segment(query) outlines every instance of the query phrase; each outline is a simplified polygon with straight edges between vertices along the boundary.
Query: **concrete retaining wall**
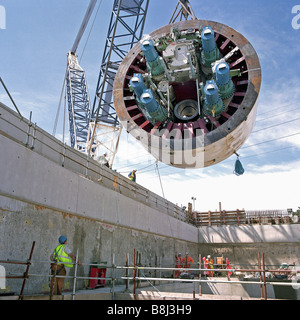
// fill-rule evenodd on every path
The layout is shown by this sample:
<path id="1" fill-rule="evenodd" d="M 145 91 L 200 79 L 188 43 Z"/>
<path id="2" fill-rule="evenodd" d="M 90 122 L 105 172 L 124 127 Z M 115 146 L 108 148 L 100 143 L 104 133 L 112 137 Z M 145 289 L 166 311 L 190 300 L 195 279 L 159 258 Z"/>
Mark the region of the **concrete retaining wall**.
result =
<path id="1" fill-rule="evenodd" d="M 79 259 L 86 263 L 105 261 L 111 266 L 114 255 L 116 265 L 125 265 L 125 255 L 129 252 L 131 265 L 133 248 L 141 254 L 141 263 L 154 266 L 156 255 L 158 264 L 172 266 L 176 252 L 189 250 L 196 257 L 198 253 L 198 228 L 183 222 L 182 210 L 173 204 L 110 170 L 105 167 L 101 168 L 97 162 L 66 146 L 38 128 L 32 136 L 36 137 L 34 144 L 26 138 L 29 125 L 22 120 L 11 110 L 1 107 L 0 144 L 1 148 L 0 159 L 0 233 L 1 237 L 0 250 L 0 260 L 28 259 L 32 241 L 36 241 L 33 260 L 38 261 L 49 261 L 49 256 L 58 243 L 57 239 L 62 234 L 68 236 L 70 246 L 74 253 L 79 249 Z M 48 278 L 32 278 L 26 286 L 28 292 L 48 291 Z M 48 274 L 49 264 L 34 263 L 29 272 L 35 274 Z M 5 264 L 7 273 L 23 273 L 25 267 Z M 22 280 L 8 280 L 7 289 L 18 292 Z M 79 275 L 89 276 L 89 267 L 85 266 L 79 269 Z M 74 153 L 67 161 L 62 162 L 62 154 L 66 151 Z M 71 285 L 66 280 L 66 288 Z M 83 286 L 82 280 L 77 286 Z M 118 276 L 124 275 L 123 270 Z"/>
<path id="2" fill-rule="evenodd" d="M 116 265 L 125 265 L 125 256 L 128 252 L 131 265 L 133 248 L 141 254 L 141 264 L 155 266 L 155 255 L 159 266 L 174 266 L 175 253 L 188 251 L 197 263 L 199 254 L 229 257 L 231 263 L 244 264 L 257 263 L 257 251 L 265 252 L 266 264 L 279 264 L 283 262 L 299 264 L 299 225 L 255 225 L 208 227 L 197 228 L 185 222 L 185 215 L 179 207 L 122 176 L 106 168 L 79 152 L 65 145 L 38 127 L 34 127 L 25 119 L 20 119 L 17 113 L 0 104 L 0 178 L 0 260 L 24 260 L 28 258 L 32 242 L 36 242 L 30 273 L 47 275 L 49 271 L 49 256 L 57 244 L 58 237 L 62 234 L 68 236 L 70 246 L 74 253 L 78 250 L 80 260 L 85 263 L 104 261 L 111 265 L 114 257 Z M 25 294 L 48 291 L 48 278 L 31 277 L 26 286 Z M 6 291 L 20 292 L 21 280 L 7 280 Z M 6 273 L 24 273 L 25 267 L 21 266 L 5 264 Z M 89 276 L 89 266 L 79 267 L 79 276 Z M 65 288 L 71 290 L 72 282 L 66 279 Z M 77 287 L 81 288 L 86 285 L 85 281 L 77 281 Z M 125 271 L 119 271 L 116 276 L 123 276 Z M 170 276 L 173 272 L 166 272 L 165 276 Z M 74 274 L 72 269 L 69 274 Z"/>
<path id="3" fill-rule="evenodd" d="M 209 227 L 203 227 L 199 228 L 199 243 L 217 243 L 221 244 L 238 243 L 257 243 L 270 242 L 274 243 L 291 242 L 300 242 L 300 224 L 293 224 L 271 225 L 263 225 L 255 224 L 253 225 L 227 226 Z"/>
<path id="4" fill-rule="evenodd" d="M 203 255 L 211 255 L 215 257 L 223 255 L 229 258 L 232 263 L 243 265 L 252 265 L 258 263 L 258 252 L 264 253 L 266 265 L 280 266 L 284 262 L 292 264 L 300 265 L 299 255 L 300 256 L 300 224 L 284 224 L 282 225 L 250 225 L 230 226 L 208 227 L 203 227 L 199 228 L 199 252 Z"/>

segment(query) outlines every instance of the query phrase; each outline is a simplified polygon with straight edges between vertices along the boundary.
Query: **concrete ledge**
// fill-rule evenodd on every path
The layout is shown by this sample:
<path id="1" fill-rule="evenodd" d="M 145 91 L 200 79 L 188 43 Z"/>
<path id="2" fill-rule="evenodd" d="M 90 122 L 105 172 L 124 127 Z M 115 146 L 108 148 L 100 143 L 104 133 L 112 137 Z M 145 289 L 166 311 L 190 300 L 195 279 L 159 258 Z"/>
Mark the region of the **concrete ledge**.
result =
<path id="1" fill-rule="evenodd" d="M 228 244 L 232 243 L 236 244 L 241 243 L 293 243 L 300 241 L 300 224 L 284 224 L 280 225 L 250 225 L 228 226 L 221 226 L 199 227 L 199 243 L 212 244 Z"/>
<path id="2" fill-rule="evenodd" d="M 45 209 L 52 209 L 69 213 L 73 215 L 128 228 L 198 243 L 198 229 L 194 226 L 188 224 L 170 216 L 168 217 L 165 212 L 119 193 L 78 174 L 64 168 L 33 151 L 15 142 L 4 136 L 0 135 L 0 141 L 2 148 L 7 151 L 0 154 L 0 162 L 7 164 L 0 167 L 0 174 L 2 178 L 2 182 L 0 186 L 0 194 L 15 200 L 19 200 L 35 204 Z M 2 209 L 9 209 L 2 206 Z"/>
<path id="3" fill-rule="evenodd" d="M 14 142 L 26 147 L 26 151 L 31 151 L 58 165 L 73 172 L 114 191 L 138 201 L 177 218 L 183 222 L 185 219 L 185 215 L 180 207 L 136 183 L 131 182 L 128 178 L 121 175 L 121 174 L 111 170 L 104 166 L 100 166 L 98 162 L 84 154 L 68 146 L 37 126 L 34 127 L 26 118 L 21 119 L 18 114 L 0 102 L 0 134 Z M 27 160 L 23 156 L 19 162 Z"/>
<path id="4" fill-rule="evenodd" d="M 155 286 L 155 290 L 152 286 L 146 286 L 146 282 L 142 283 L 142 287 L 136 289 L 136 295 L 133 294 L 133 285 L 129 286 L 127 291 L 125 285 L 116 286 L 114 290 L 114 294 L 112 294 L 111 287 L 107 287 L 90 290 L 78 290 L 75 295 L 74 300 L 104 300 L 108 301 L 115 300 L 177 300 L 261 300 L 260 284 L 251 284 L 246 281 L 243 283 L 229 283 L 239 279 L 232 277 L 229 282 L 226 277 L 209 278 L 212 280 L 226 281 L 224 282 L 201 283 L 201 295 L 199 295 L 199 283 L 195 284 L 185 282 L 167 283 L 162 283 Z M 267 284 L 267 294 L 268 300 L 289 299 L 294 300 L 298 300 L 298 291 L 290 287 L 274 286 Z M 23 300 L 50 300 L 48 293 L 43 295 L 25 295 Z M 54 295 L 51 300 L 73 300 L 72 293 L 63 293 L 63 295 Z M 11 296 L 9 297 L 0 297 L 0 300 L 17 300 L 19 296 Z"/>

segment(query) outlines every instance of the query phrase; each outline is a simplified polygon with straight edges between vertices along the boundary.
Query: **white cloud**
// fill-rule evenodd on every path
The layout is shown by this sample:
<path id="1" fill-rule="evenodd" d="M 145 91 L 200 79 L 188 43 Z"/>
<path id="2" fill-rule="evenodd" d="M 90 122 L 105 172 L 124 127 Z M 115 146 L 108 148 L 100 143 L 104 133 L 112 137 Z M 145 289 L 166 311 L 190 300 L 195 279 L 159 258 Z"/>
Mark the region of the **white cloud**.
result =
<path id="1" fill-rule="evenodd" d="M 54 95 L 46 93 L 28 92 L 24 93 L 11 91 L 10 93 L 15 103 L 23 117 L 29 119 L 30 115 L 30 112 L 32 112 L 32 122 L 36 122 L 38 126 L 47 131 L 51 133 L 54 125 L 54 121 L 57 109 L 58 102 L 58 98 Z M 14 110 L 15 109 L 7 94 L 0 94 L 0 101 L 10 107 Z M 55 109 L 52 107 L 55 106 Z"/>
<path id="2" fill-rule="evenodd" d="M 261 90 L 258 103 L 258 113 L 253 131 L 240 151 L 244 156 L 259 154 L 265 151 L 278 149 L 290 146 L 298 148 L 300 147 L 300 135 L 294 135 L 296 133 L 300 132 L 299 128 L 300 118 L 300 93 L 299 78 L 295 77 L 287 79 L 279 78 L 271 83 L 265 84 Z M 277 139 L 291 135 L 293 136 L 287 138 L 279 139 Z M 265 141 L 270 141 L 265 143 L 260 144 Z"/>
<path id="3" fill-rule="evenodd" d="M 196 210 L 203 211 L 214 210 L 218 208 L 219 202 L 222 202 L 222 208 L 226 210 L 241 209 L 251 210 L 252 209 L 283 209 L 292 208 L 295 210 L 300 204 L 299 188 L 300 168 L 300 161 L 296 161 L 287 166 L 282 165 L 280 166 L 268 165 L 254 168 L 257 172 L 246 172 L 241 176 L 236 176 L 233 174 L 220 175 L 216 174 L 209 176 L 197 177 L 193 179 L 186 179 L 185 177 L 176 174 L 168 177 L 162 177 L 162 183 L 166 198 L 172 202 L 184 205 L 191 201 L 192 196 L 196 197 Z M 162 194 L 158 177 L 154 177 L 152 173 L 138 176 L 138 182 L 158 194 Z"/>

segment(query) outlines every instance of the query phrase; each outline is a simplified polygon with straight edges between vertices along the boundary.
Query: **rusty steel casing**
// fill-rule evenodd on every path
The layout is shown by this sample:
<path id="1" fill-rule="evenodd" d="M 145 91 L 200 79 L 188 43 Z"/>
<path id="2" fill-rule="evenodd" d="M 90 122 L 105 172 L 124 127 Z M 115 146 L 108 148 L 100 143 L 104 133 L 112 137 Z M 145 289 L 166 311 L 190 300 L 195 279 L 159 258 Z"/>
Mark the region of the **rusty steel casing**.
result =
<path id="1" fill-rule="evenodd" d="M 245 37 L 232 28 L 218 22 L 202 20 L 183 21 L 162 27 L 152 32 L 149 36 L 155 40 L 170 34 L 175 26 L 179 31 L 192 30 L 198 30 L 209 25 L 214 31 L 216 44 L 222 57 L 226 57 L 231 70 L 238 70 L 240 75 L 232 77 L 235 87 L 234 95 L 226 103 L 226 110 L 217 118 L 211 116 L 199 117 L 189 121 L 168 120 L 163 123 L 151 123 L 140 110 L 138 103 L 129 87 L 129 82 L 135 73 L 147 74 L 148 72 L 145 60 L 139 43 L 132 48 L 123 60 L 115 77 L 113 91 L 113 101 L 119 119 L 123 127 L 139 141 L 158 160 L 169 165 L 181 168 L 193 168 L 206 167 L 220 162 L 237 152 L 249 136 L 253 128 L 255 120 L 257 107 L 257 101 L 261 83 L 261 70 L 258 57 L 253 47 Z M 177 100 L 188 99 L 191 95 L 195 101 L 197 96 L 193 90 L 195 81 L 191 80 L 185 83 L 171 82 L 177 93 Z"/>

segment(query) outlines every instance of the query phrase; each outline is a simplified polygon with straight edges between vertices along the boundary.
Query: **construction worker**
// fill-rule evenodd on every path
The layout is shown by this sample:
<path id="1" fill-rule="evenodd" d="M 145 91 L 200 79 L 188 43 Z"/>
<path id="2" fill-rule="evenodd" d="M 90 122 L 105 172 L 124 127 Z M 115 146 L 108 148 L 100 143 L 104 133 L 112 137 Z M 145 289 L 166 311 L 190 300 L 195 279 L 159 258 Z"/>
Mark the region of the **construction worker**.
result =
<path id="1" fill-rule="evenodd" d="M 231 269 L 230 263 L 228 258 L 226 258 L 226 269 Z M 234 273 L 232 271 L 228 271 L 227 276 L 229 280 L 230 276 Z"/>
<path id="2" fill-rule="evenodd" d="M 202 260 L 203 260 L 203 267 L 204 269 L 208 269 L 207 260 L 204 256 Z M 208 271 L 204 271 L 203 273 L 206 277 L 209 273 Z"/>
<path id="3" fill-rule="evenodd" d="M 206 264 L 208 269 L 212 269 L 214 268 L 213 263 L 213 258 L 212 260 L 210 255 L 208 255 L 206 260 Z M 208 274 L 208 276 L 213 277 L 214 273 L 213 271 L 209 271 Z"/>
<path id="4" fill-rule="evenodd" d="M 195 262 L 194 261 L 188 254 L 188 252 L 186 252 L 186 254 L 182 261 L 182 263 L 184 268 L 189 268 L 187 269 L 191 268 L 191 264 Z"/>
<path id="5" fill-rule="evenodd" d="M 136 171 L 138 170 L 132 170 L 134 171 L 130 172 L 128 176 L 131 181 L 136 182 Z"/>
<path id="6" fill-rule="evenodd" d="M 181 253 L 178 253 L 178 256 L 176 256 L 176 263 L 175 268 L 182 268 L 182 260 Z M 177 271 L 175 271 L 175 278 L 179 278 L 180 276 L 181 271 L 179 270 Z"/>
<path id="7" fill-rule="evenodd" d="M 67 237 L 61 235 L 58 240 L 59 240 L 59 244 L 51 255 L 50 259 L 57 262 L 51 264 L 51 275 L 62 276 L 66 276 L 66 271 L 65 267 L 69 267 L 69 268 L 73 267 L 73 261 L 76 261 L 76 257 L 67 246 Z M 64 278 L 59 278 L 61 277 L 56 278 L 53 285 L 53 276 L 51 279 L 51 283 L 50 287 L 54 294 L 61 295 L 64 282 Z M 82 265 L 80 261 L 78 259 L 78 265 Z"/>
<path id="8" fill-rule="evenodd" d="M 109 164 L 107 158 L 106 159 L 107 154 L 105 152 L 103 155 L 98 158 L 98 160 L 101 165 L 105 165 L 105 166 L 109 167 Z"/>

